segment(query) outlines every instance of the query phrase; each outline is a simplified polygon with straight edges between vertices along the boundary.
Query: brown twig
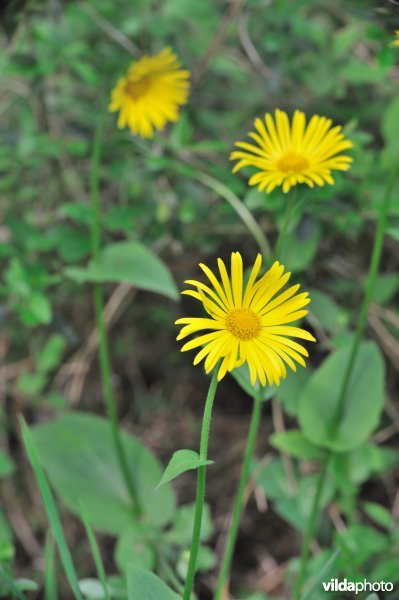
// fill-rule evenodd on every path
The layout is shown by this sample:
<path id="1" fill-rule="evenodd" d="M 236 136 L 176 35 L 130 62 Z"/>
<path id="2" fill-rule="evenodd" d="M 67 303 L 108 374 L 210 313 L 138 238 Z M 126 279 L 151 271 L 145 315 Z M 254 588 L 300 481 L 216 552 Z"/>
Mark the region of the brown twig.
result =
<path id="1" fill-rule="evenodd" d="M 69 377 L 73 377 L 68 384 L 69 390 L 68 394 L 70 404 L 75 405 L 81 397 L 83 390 L 85 380 L 98 346 L 98 336 L 95 327 L 89 335 L 84 346 L 78 350 L 70 360 L 61 367 L 55 378 L 56 381 L 65 382 Z M 123 307 L 127 302 L 132 300 L 138 291 L 129 285 L 124 283 L 118 285 L 113 292 L 106 305 L 104 311 L 104 316 L 106 327 L 109 328 L 114 325 L 123 312 Z"/>
<path id="2" fill-rule="evenodd" d="M 244 0 L 232 0 L 231 5 L 220 26 L 209 46 L 206 51 L 197 63 L 192 72 L 192 87 L 196 86 L 204 74 L 209 64 L 213 58 L 219 51 L 223 43 L 228 32 L 229 27 L 239 13 L 244 3 Z"/>
<path id="3" fill-rule="evenodd" d="M 126 36 L 116 28 L 107 20 L 88 2 L 85 2 L 80 4 L 81 9 L 114 41 L 125 49 L 130 54 L 135 58 L 139 56 L 139 48 Z"/>
<path id="4" fill-rule="evenodd" d="M 30 526 L 25 516 L 24 510 L 16 500 L 18 497 L 18 493 L 15 489 L 11 480 L 6 479 L 2 481 L 1 492 L 2 505 L 5 510 L 8 519 L 16 536 L 24 549 L 29 556 L 34 559 L 42 555 L 42 551 L 40 545 L 33 534 Z"/>
<path id="5" fill-rule="evenodd" d="M 239 37 L 244 50 L 248 58 L 257 71 L 266 78 L 271 76 L 272 72 L 263 61 L 251 39 L 249 33 L 248 29 L 248 25 L 249 15 L 245 14 L 240 17 L 239 22 Z"/>
<path id="6" fill-rule="evenodd" d="M 368 319 L 369 323 L 376 334 L 382 347 L 396 369 L 399 370 L 399 343 L 397 340 L 384 325 L 378 315 L 377 305 L 374 304 L 370 306 L 369 316 Z"/>

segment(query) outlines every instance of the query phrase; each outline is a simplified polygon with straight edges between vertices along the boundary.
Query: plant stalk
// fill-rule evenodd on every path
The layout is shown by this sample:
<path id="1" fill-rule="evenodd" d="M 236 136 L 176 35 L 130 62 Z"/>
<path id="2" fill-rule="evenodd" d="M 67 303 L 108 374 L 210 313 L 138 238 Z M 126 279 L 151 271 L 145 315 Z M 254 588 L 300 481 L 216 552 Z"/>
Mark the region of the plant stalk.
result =
<path id="1" fill-rule="evenodd" d="M 116 402 L 113 390 L 111 376 L 111 370 L 108 337 L 104 319 L 104 306 L 103 291 L 101 283 L 94 283 L 94 300 L 96 327 L 99 341 L 99 358 L 103 392 L 106 406 L 107 414 L 111 424 L 111 431 L 113 442 L 123 478 L 133 504 L 134 513 L 138 518 L 142 513 L 142 509 L 132 477 L 122 440 L 118 420 Z M 100 260 L 101 232 L 100 207 L 99 174 L 101 159 L 102 145 L 105 127 L 105 119 L 101 118 L 95 133 L 92 156 L 92 165 L 90 177 L 90 183 L 92 214 L 92 226 L 91 230 L 92 254 L 94 262 L 98 264 Z"/>
<path id="2" fill-rule="evenodd" d="M 378 219 L 376 232 L 370 262 L 365 293 L 360 312 L 350 357 L 345 371 L 338 403 L 330 428 L 330 436 L 333 437 L 341 421 L 352 372 L 356 359 L 367 320 L 368 310 L 373 294 L 381 257 L 389 207 L 394 186 L 398 173 L 399 161 L 394 164 L 387 184 Z M 319 474 L 317 488 L 305 534 L 304 542 L 302 548 L 299 573 L 295 587 L 294 596 L 295 600 L 300 600 L 305 576 L 311 541 L 314 536 L 315 527 L 322 491 L 326 476 L 328 463 L 332 455 L 332 450 L 327 450 Z"/>
<path id="3" fill-rule="evenodd" d="M 288 200 L 287 206 L 284 215 L 281 228 L 279 232 L 278 237 L 276 243 L 274 254 L 275 260 L 281 260 L 284 245 L 291 221 L 297 206 L 297 194 L 295 189 Z"/>
<path id="4" fill-rule="evenodd" d="M 188 568 L 183 595 L 183 600 L 190 600 L 193 587 L 200 540 L 202 517 L 205 498 L 206 465 L 198 467 L 197 482 L 197 490 L 193 531 Z M 217 382 L 218 365 L 216 365 L 212 377 L 207 396 L 202 424 L 200 447 L 200 461 L 206 461 L 207 457 L 210 427 L 212 411 L 218 380 Z"/>
<path id="5" fill-rule="evenodd" d="M 249 210 L 236 194 L 230 190 L 227 186 L 217 179 L 197 169 L 190 175 L 224 198 L 232 207 L 243 222 L 257 243 L 263 255 L 267 257 L 271 255 L 271 250 L 267 239 L 261 228 Z"/>
<path id="6" fill-rule="evenodd" d="M 252 459 L 256 440 L 259 428 L 263 400 L 259 392 L 254 398 L 251 420 L 239 484 L 231 521 L 230 528 L 228 534 L 214 598 L 214 600 L 221 600 L 224 592 L 231 565 L 241 517 L 243 510 L 244 497 L 246 488 L 249 480 Z"/>

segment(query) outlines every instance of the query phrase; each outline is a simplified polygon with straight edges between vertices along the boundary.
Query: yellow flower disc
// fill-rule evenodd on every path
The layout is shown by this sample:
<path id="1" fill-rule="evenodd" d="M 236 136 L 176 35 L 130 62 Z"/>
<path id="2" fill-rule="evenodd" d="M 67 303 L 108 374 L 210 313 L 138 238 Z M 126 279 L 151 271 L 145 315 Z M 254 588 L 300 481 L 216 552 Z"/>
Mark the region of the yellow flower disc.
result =
<path id="1" fill-rule="evenodd" d="M 200 301 L 208 314 L 207 318 L 188 317 L 177 320 L 176 324 L 183 326 L 176 340 L 181 340 L 192 334 L 202 333 L 182 346 L 182 351 L 201 348 L 194 358 L 194 365 L 205 359 L 205 369 L 208 374 L 221 360 L 217 379 L 222 379 L 226 373 L 246 362 L 248 366 L 252 385 L 258 380 L 264 387 L 267 383 L 278 385 L 287 373 L 286 364 L 295 372 L 297 363 L 305 367 L 304 357 L 308 356 L 307 349 L 290 338 L 299 338 L 310 341 L 316 340 L 307 330 L 289 324 L 305 316 L 309 312 L 303 308 L 311 301 L 307 293 L 298 293 L 299 284 L 294 285 L 280 293 L 289 280 L 290 273 L 284 273 L 284 267 L 276 261 L 273 265 L 262 277 L 258 278 L 263 258 L 258 254 L 246 284 L 244 286 L 243 263 L 240 252 L 233 252 L 231 256 L 231 272 L 229 277 L 224 261 L 218 258 L 219 276 L 215 275 L 206 265 L 199 265 L 207 277 L 210 285 L 194 280 L 187 280 L 195 289 L 186 290 L 181 293 L 191 296 Z"/>
<path id="2" fill-rule="evenodd" d="M 315 185 L 322 186 L 326 183 L 333 184 L 332 170 L 348 170 L 353 158 L 340 154 L 353 146 L 352 142 L 345 139 L 340 126 L 333 127 L 330 119 L 314 115 L 307 125 L 304 112 L 296 110 L 291 123 L 286 112 L 276 109 L 274 119 L 268 112 L 263 120 L 257 118 L 254 123 L 255 131 L 248 134 L 256 143 L 236 142 L 237 151 L 232 152 L 230 159 L 239 161 L 232 170 L 235 172 L 244 167 L 251 166 L 258 170 L 249 180 L 249 185 L 257 185 L 260 191 L 272 192 L 277 186 L 282 186 L 283 192 L 287 192 L 295 185 L 304 183 L 311 187 Z"/>
<path id="3" fill-rule="evenodd" d="M 187 101 L 189 90 L 189 71 L 180 69 L 181 64 L 177 57 L 170 48 L 166 48 L 156 56 L 144 56 L 139 60 L 131 65 L 125 77 L 120 79 L 111 94 L 111 102 L 108 110 L 112 112 L 119 111 L 117 124 L 119 128 L 129 127 L 132 134 L 145 138 L 152 138 L 155 130 L 161 131 L 168 122 L 178 121 L 180 106 L 184 105 Z"/>

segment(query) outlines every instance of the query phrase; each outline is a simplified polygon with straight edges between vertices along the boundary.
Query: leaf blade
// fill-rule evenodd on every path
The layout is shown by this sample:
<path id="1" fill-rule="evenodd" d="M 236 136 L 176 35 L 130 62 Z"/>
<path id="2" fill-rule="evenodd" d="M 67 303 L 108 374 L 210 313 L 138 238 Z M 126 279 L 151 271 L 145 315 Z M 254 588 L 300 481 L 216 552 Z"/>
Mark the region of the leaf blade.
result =
<path id="1" fill-rule="evenodd" d="M 183 449 L 175 452 L 166 468 L 156 489 L 169 482 L 188 470 L 192 470 L 202 466 L 213 464 L 213 461 L 209 460 L 201 460 L 199 454 L 193 450 Z"/>

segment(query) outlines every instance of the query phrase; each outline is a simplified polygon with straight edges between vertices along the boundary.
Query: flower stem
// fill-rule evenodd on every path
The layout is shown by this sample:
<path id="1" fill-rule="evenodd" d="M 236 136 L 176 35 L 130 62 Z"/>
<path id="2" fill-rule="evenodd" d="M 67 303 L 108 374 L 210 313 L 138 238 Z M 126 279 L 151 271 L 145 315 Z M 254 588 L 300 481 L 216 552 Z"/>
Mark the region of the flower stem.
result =
<path id="1" fill-rule="evenodd" d="M 365 293 L 358 320 L 350 357 L 344 375 L 337 407 L 331 422 L 330 435 L 333 438 L 341 420 L 351 376 L 367 320 L 368 311 L 374 289 L 381 257 L 389 207 L 391 198 L 399 167 L 399 161 L 395 161 L 388 181 L 379 215 L 369 268 Z M 295 600 L 300 600 L 309 556 L 310 543 L 313 538 L 320 503 L 321 495 L 327 472 L 328 463 L 333 453 L 329 449 L 325 455 L 319 473 L 317 487 L 309 519 L 307 524 L 300 562 L 299 574 L 296 582 L 294 596 Z"/>
<path id="2" fill-rule="evenodd" d="M 234 192 L 233 192 L 225 185 L 217 179 L 197 169 L 191 175 L 221 196 L 230 204 L 246 226 L 258 245 L 262 253 L 265 257 L 270 256 L 271 250 L 268 241 L 261 228 L 251 213 L 245 205 Z"/>
<path id="3" fill-rule="evenodd" d="M 195 576 L 197 559 L 200 541 L 202 517 L 205 497 L 206 465 L 198 467 L 197 482 L 197 490 L 193 531 L 187 575 L 183 595 L 183 600 L 190 600 Z M 202 424 L 200 447 L 200 461 L 207 461 L 208 445 L 211 419 L 213 404 L 218 381 L 217 382 L 218 364 L 214 370 L 207 396 Z"/>
<path id="4" fill-rule="evenodd" d="M 289 199 L 287 205 L 284 215 L 282 225 L 278 235 L 274 253 L 275 260 L 281 260 L 284 245 L 285 241 L 294 212 L 297 205 L 297 197 L 296 190 L 294 190 Z"/>
<path id="5" fill-rule="evenodd" d="M 228 534 L 217 585 L 214 597 L 214 600 L 221 600 L 223 594 L 230 569 L 243 508 L 244 497 L 249 478 L 255 443 L 259 427 L 262 404 L 262 397 L 259 392 L 254 398 L 251 420 L 241 474 L 230 527 Z"/>
<path id="6" fill-rule="evenodd" d="M 142 511 L 137 492 L 134 485 L 122 441 L 118 421 L 117 411 L 111 378 L 111 369 L 107 331 L 104 320 L 104 307 L 103 290 L 100 283 L 94 283 L 94 301 L 96 326 L 99 342 L 99 358 L 103 392 L 106 406 L 107 414 L 111 424 L 111 432 L 114 445 L 123 478 L 133 504 L 133 509 L 136 516 L 140 516 Z M 99 264 L 100 256 L 101 234 L 100 209 L 99 175 L 103 137 L 105 126 L 105 119 L 101 118 L 95 133 L 92 156 L 92 165 L 90 177 L 91 202 L 92 210 L 92 223 L 91 236 L 93 261 Z"/>

